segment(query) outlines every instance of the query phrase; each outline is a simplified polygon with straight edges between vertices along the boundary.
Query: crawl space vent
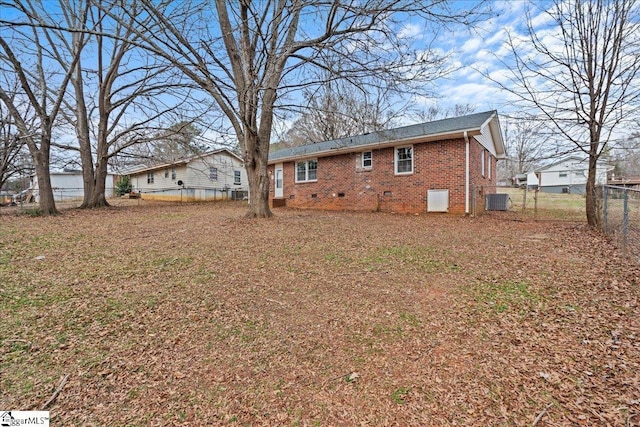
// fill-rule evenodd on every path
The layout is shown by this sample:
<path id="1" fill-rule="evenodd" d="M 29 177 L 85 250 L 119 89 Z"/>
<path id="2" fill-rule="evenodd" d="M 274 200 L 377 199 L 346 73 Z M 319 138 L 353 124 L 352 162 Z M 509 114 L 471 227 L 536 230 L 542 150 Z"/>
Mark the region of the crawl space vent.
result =
<path id="1" fill-rule="evenodd" d="M 448 212 L 449 202 L 449 189 L 435 189 L 433 190 L 428 190 L 427 195 L 427 212 Z"/>

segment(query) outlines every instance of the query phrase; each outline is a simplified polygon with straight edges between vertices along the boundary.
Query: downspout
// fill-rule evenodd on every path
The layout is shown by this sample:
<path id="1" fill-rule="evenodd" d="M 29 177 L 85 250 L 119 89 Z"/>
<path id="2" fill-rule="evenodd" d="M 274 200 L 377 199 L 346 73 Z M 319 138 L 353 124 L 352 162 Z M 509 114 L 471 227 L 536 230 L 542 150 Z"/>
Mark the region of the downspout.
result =
<path id="1" fill-rule="evenodd" d="M 464 133 L 465 147 L 465 215 L 469 215 L 469 206 L 470 202 L 469 200 L 470 194 L 469 190 L 470 186 L 470 169 L 469 165 L 470 149 L 470 145 L 467 131 L 465 129 Z"/>

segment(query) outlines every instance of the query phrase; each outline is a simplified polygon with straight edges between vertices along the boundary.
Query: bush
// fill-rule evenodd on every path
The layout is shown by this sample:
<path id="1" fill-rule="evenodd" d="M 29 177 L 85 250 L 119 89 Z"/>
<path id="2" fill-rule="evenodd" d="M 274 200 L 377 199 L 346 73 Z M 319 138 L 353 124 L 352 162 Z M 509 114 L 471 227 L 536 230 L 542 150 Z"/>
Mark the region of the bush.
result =
<path id="1" fill-rule="evenodd" d="M 116 188 L 115 191 L 117 196 L 122 196 L 131 192 L 132 191 L 132 187 L 130 179 L 128 176 L 124 176 L 119 179 L 116 184 Z"/>

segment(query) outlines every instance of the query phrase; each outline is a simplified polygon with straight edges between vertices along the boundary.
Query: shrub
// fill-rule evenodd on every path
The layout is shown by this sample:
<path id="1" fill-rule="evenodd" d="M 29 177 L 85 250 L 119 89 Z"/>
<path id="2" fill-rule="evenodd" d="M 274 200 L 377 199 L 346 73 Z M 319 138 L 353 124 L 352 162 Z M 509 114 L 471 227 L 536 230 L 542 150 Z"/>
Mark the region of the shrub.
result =
<path id="1" fill-rule="evenodd" d="M 117 182 L 115 192 L 116 190 L 116 195 L 121 196 L 122 196 L 131 192 L 132 191 L 132 187 L 130 179 L 128 176 L 122 176 Z"/>

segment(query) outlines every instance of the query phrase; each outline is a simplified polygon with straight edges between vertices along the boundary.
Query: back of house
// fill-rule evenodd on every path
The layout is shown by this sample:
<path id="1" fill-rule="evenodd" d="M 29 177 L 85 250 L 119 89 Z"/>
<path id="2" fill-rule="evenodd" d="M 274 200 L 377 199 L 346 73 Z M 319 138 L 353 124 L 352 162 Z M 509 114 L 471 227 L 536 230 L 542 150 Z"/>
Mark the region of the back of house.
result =
<path id="1" fill-rule="evenodd" d="M 270 199 L 273 207 L 280 206 L 334 210 L 358 210 L 412 213 L 431 212 L 470 213 L 475 196 L 496 192 L 496 161 L 505 157 L 504 144 L 497 111 L 480 113 L 413 125 L 275 151 L 269 155 L 269 172 L 271 180 Z"/>

